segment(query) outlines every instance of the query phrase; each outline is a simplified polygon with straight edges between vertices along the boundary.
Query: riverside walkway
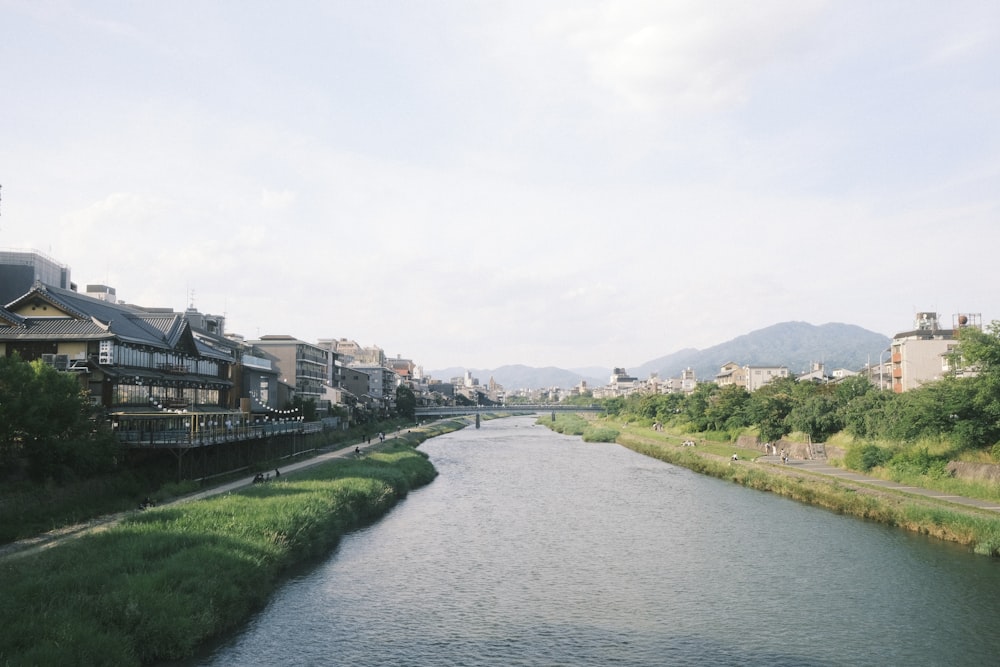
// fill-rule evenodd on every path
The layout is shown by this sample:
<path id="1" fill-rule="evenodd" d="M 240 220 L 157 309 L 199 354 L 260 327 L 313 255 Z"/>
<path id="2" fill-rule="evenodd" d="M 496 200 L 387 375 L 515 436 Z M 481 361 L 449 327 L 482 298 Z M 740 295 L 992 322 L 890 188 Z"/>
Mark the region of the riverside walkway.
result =
<path id="1" fill-rule="evenodd" d="M 0 560 L 28 555 L 56 545 L 68 539 L 79 537 L 89 533 L 106 529 L 117 524 L 126 517 L 141 510 L 134 509 L 98 517 L 82 523 L 64 527 L 35 536 L 12 542 L 0 546 Z M 376 439 L 370 445 L 363 442 L 355 443 L 322 453 L 314 457 L 290 463 L 279 468 L 282 474 L 313 466 L 335 458 L 347 458 L 356 456 L 354 447 L 358 447 L 362 454 L 383 444 Z M 231 492 L 253 484 L 255 476 L 247 476 L 164 502 L 159 507 L 181 504 Z M 395 439 L 399 433 L 385 435 L 385 442 Z M 270 481 L 282 479 L 271 474 Z"/>
<path id="2" fill-rule="evenodd" d="M 950 494 L 941 491 L 906 485 L 830 465 L 827 461 L 819 459 L 810 460 L 790 459 L 783 464 L 779 456 L 770 455 L 757 457 L 754 462 L 795 470 L 814 475 L 842 479 L 851 483 L 864 485 L 874 488 L 890 490 L 972 508 L 996 512 L 1000 512 L 1000 503 Z"/>

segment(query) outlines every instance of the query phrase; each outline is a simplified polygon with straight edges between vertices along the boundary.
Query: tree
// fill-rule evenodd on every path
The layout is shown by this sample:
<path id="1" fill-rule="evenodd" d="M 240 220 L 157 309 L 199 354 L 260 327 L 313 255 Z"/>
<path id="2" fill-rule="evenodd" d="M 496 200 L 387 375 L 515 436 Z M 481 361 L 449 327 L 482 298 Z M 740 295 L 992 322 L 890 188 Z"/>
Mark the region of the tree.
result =
<path id="1" fill-rule="evenodd" d="M 699 383 L 693 392 L 689 394 L 684 404 L 684 417 L 699 431 L 709 430 L 710 421 L 709 408 L 714 394 L 719 391 L 718 385 L 711 383 Z"/>
<path id="2" fill-rule="evenodd" d="M 839 407 L 842 422 L 846 431 L 857 438 L 878 438 L 885 432 L 886 413 L 886 406 L 896 399 L 897 395 L 892 392 L 880 391 L 872 391 L 854 397 Z"/>
<path id="3" fill-rule="evenodd" d="M 769 383 L 753 392 L 746 408 L 749 421 L 757 426 L 761 438 L 766 441 L 776 441 L 791 431 L 786 419 L 791 411 L 794 404 L 794 397 L 799 386 L 798 382 L 792 378 L 780 378 Z"/>
<path id="4" fill-rule="evenodd" d="M 416 398 L 412 390 L 408 387 L 404 385 L 399 385 L 396 389 L 396 409 L 399 415 L 403 416 L 411 421 L 415 421 Z"/>
<path id="5" fill-rule="evenodd" d="M 316 400 L 312 398 L 304 399 L 300 396 L 295 396 L 292 400 L 286 407 L 286 409 L 298 410 L 304 422 L 312 422 L 317 420 L 318 413 Z"/>
<path id="6" fill-rule="evenodd" d="M 16 354 L 9 357 L 0 357 L 0 467 L 9 468 L 20 454 L 26 435 L 24 422 L 30 408 L 31 387 L 33 380 L 33 372 L 29 364 L 25 363 Z"/>
<path id="7" fill-rule="evenodd" d="M 829 391 L 811 395 L 800 401 L 795 401 L 788 415 L 786 420 L 790 430 L 806 433 L 813 442 L 825 442 L 828 438 L 842 429 L 843 425 L 838 413 L 836 399 Z"/>
<path id="8" fill-rule="evenodd" d="M 976 372 L 974 376 L 963 378 L 971 387 L 970 393 L 971 403 L 978 413 L 979 423 L 975 429 L 982 440 L 975 444 L 984 445 L 992 445 L 1000 435 L 1000 321 L 993 321 L 984 331 L 971 327 L 960 329 L 958 346 L 951 359 L 953 368 L 972 367 Z M 973 437 L 966 439 L 972 445 Z"/>
<path id="9" fill-rule="evenodd" d="M 29 474 L 36 480 L 53 479 L 61 482 L 73 476 L 89 476 L 109 470 L 117 463 L 118 444 L 108 429 L 97 424 L 87 394 L 82 390 L 76 375 L 58 371 L 38 360 L 29 364 L 13 356 L 0 359 L 0 446 L 3 465 L 8 468 L 15 463 L 15 458 L 22 458 L 27 462 Z"/>
<path id="10" fill-rule="evenodd" d="M 728 385 L 721 388 L 710 397 L 705 412 L 705 418 L 710 430 L 736 430 L 749 425 L 746 413 L 746 407 L 749 401 L 750 395 L 744 387 L 736 385 Z"/>

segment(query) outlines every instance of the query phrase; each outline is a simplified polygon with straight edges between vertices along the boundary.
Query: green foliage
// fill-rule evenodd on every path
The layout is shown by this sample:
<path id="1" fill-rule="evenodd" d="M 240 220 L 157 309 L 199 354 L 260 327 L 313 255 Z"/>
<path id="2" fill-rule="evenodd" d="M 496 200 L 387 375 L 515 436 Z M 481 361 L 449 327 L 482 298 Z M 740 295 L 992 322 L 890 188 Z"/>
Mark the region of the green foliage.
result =
<path id="1" fill-rule="evenodd" d="M 412 390 L 408 387 L 404 385 L 399 385 L 396 389 L 396 409 L 398 414 L 410 421 L 415 421 L 416 398 Z"/>
<path id="2" fill-rule="evenodd" d="M 910 479 L 916 477 L 923 476 L 933 479 L 939 479 L 948 475 L 946 468 L 948 460 L 930 455 L 927 447 L 919 447 L 898 452 L 886 464 L 894 479 Z"/>
<path id="3" fill-rule="evenodd" d="M 538 423 L 544 424 L 556 432 L 568 435 L 582 436 L 588 428 L 588 422 L 578 414 L 574 413 L 558 413 L 554 421 L 547 417 L 540 417 Z"/>
<path id="4" fill-rule="evenodd" d="M 761 440 L 775 442 L 791 431 L 787 419 L 793 408 L 796 391 L 799 387 L 795 380 L 790 378 L 780 378 L 758 389 L 752 393 L 746 409 L 750 422 L 757 426 Z"/>
<path id="5" fill-rule="evenodd" d="M 564 435 L 579 436 L 586 442 L 615 442 L 619 434 L 618 430 L 612 426 L 605 424 L 591 422 L 576 413 L 557 413 L 555 421 L 548 417 L 540 417 L 536 422 Z"/>
<path id="6" fill-rule="evenodd" d="M 611 416 L 617 416 L 621 415 L 625 407 L 625 399 L 620 397 L 613 397 L 603 400 L 603 406 L 606 413 Z"/>
<path id="7" fill-rule="evenodd" d="M 299 410 L 304 422 L 312 422 L 317 420 L 317 405 L 315 399 L 312 398 L 304 399 L 300 396 L 295 396 L 292 401 L 286 408 Z"/>
<path id="8" fill-rule="evenodd" d="M 844 458 L 845 467 L 855 470 L 866 472 L 883 465 L 892 458 L 892 453 L 888 450 L 873 444 L 867 443 L 849 449 Z"/>
<path id="9" fill-rule="evenodd" d="M 381 515 L 409 490 L 432 480 L 435 472 L 424 454 L 403 444 L 357 459 L 340 459 L 283 476 L 282 480 L 197 502 L 148 510 L 109 530 L 78 539 L 27 558 L 0 560 L 0 580 L 4 581 L 4 604 L 0 606 L 0 664 L 142 665 L 186 658 L 203 640 L 235 628 L 261 606 L 283 575 L 297 564 L 329 552 L 343 534 Z"/>
<path id="10" fill-rule="evenodd" d="M 739 430 L 750 425 L 747 409 L 750 401 L 750 394 L 742 386 L 730 385 L 720 389 L 709 396 L 704 413 L 704 419 L 708 429 L 719 431 Z"/>
<path id="11" fill-rule="evenodd" d="M 842 430 L 843 426 L 836 397 L 829 391 L 816 390 L 802 400 L 794 402 L 786 420 L 787 425 L 791 430 L 803 432 L 808 435 L 813 442 L 824 442 L 834 434 Z"/>
<path id="12" fill-rule="evenodd" d="M 101 474 L 114 468 L 120 454 L 117 442 L 106 428 L 98 428 L 88 398 L 75 375 L 58 371 L 39 361 L 28 364 L 16 356 L 0 358 L 0 472 L 11 470 L 19 457 L 27 461 L 29 474 L 36 480 L 52 479 L 58 482 Z"/>
<path id="13" fill-rule="evenodd" d="M 582 438 L 585 442 L 599 442 L 612 443 L 616 441 L 620 433 L 617 429 L 607 426 L 601 426 L 599 427 L 588 427 L 584 432 Z"/>

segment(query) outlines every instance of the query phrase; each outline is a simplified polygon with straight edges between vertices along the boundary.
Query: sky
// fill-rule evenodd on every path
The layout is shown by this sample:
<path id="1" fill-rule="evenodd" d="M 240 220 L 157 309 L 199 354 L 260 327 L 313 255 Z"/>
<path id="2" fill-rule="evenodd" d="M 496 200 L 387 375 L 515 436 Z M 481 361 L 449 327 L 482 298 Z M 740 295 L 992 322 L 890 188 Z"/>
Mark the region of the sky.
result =
<path id="1" fill-rule="evenodd" d="M 989 1 L 564 1 L 174 1 L 168 2 L 0 0 L 0 249 L 36 249 L 69 266 L 75 283 L 109 285 L 127 303 L 226 315 L 226 330 L 248 338 L 282 333 L 308 341 L 345 337 L 432 369 L 506 366 L 629 367 L 687 348 L 706 348 L 778 322 L 850 323 L 888 336 L 913 328 L 915 312 L 976 313 L 986 322 L 1000 318 L 997 259 L 1000 242 L 1000 3 Z"/>

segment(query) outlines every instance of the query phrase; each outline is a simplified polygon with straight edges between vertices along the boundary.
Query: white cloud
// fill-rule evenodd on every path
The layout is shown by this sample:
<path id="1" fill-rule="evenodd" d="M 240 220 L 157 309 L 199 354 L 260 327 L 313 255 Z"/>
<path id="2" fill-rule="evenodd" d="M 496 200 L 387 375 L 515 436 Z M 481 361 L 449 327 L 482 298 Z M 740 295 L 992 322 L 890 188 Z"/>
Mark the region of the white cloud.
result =
<path id="1" fill-rule="evenodd" d="M 192 289 L 202 310 L 227 313 L 230 329 L 248 335 L 285 332 L 306 339 L 341 335 L 381 345 L 431 368 L 449 366 L 637 364 L 683 347 L 705 347 L 781 320 L 849 321 L 886 333 L 908 326 L 913 307 L 959 307 L 988 315 L 1000 305 L 990 290 L 999 167 L 996 8 L 976 1 L 951 6 L 806 2 L 634 2 L 473 4 L 441 2 L 388 14 L 359 6 L 250 6 L 237 17 L 208 4 L 193 22 L 179 20 L 174 9 L 113 3 L 65 14 L 16 5 L 0 28 L 0 57 L 20 64 L 4 82 L 15 104 L 0 109 L 4 195 L 0 245 L 38 247 L 71 266 L 76 282 L 110 282 L 126 300 L 149 305 L 184 307 Z"/>

